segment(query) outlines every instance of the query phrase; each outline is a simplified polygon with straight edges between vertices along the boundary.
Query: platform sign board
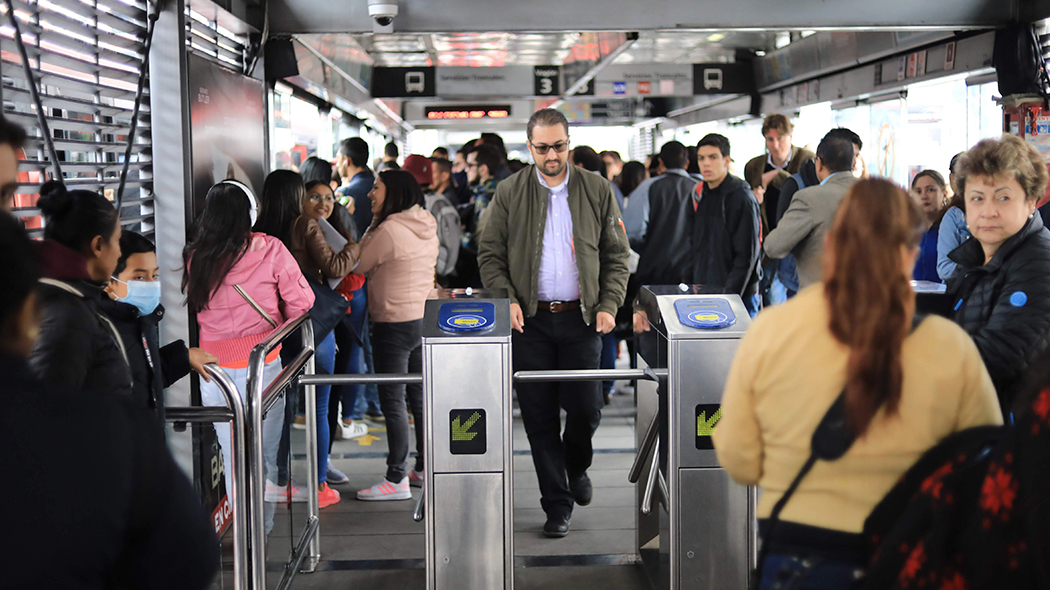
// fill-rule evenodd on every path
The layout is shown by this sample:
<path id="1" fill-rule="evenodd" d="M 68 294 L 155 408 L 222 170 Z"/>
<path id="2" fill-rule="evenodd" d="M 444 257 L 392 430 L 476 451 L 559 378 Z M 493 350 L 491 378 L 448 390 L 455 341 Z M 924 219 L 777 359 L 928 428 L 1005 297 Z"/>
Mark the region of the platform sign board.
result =
<path id="1" fill-rule="evenodd" d="M 533 66 L 533 94 L 540 97 L 560 95 L 561 89 L 561 71 L 559 66 Z"/>
<path id="2" fill-rule="evenodd" d="M 396 98 L 433 97 L 437 96 L 436 71 L 435 67 L 374 67 L 372 75 L 371 95 L 376 98 Z"/>
<path id="3" fill-rule="evenodd" d="M 698 404 L 696 407 L 696 424 L 697 426 L 695 444 L 697 450 L 714 450 L 714 445 L 712 439 L 715 427 L 722 416 L 722 411 L 719 404 Z"/>
<path id="4" fill-rule="evenodd" d="M 449 412 L 450 434 L 450 453 L 454 455 L 483 455 L 487 452 L 486 419 L 486 411 L 482 409 L 454 409 Z"/>
<path id="5" fill-rule="evenodd" d="M 749 94 L 754 93 L 756 88 L 754 66 L 748 62 L 741 62 L 737 63 L 701 63 L 692 65 L 692 95 L 727 94 Z"/>
<path id="6" fill-rule="evenodd" d="M 633 64 L 629 65 L 612 65 L 601 71 L 595 78 L 595 97 L 666 96 L 690 96 L 692 87 L 692 69 L 690 65 L 674 64 Z"/>

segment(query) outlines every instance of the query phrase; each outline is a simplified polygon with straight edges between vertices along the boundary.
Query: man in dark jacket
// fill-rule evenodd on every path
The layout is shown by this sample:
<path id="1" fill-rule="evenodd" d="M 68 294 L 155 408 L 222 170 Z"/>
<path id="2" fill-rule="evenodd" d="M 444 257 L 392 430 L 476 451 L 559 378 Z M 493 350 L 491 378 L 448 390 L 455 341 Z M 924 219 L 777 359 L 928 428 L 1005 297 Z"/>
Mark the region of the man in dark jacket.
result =
<path id="1" fill-rule="evenodd" d="M 133 379 L 133 407 L 151 409 L 162 421 L 164 404 L 163 390 L 188 374 L 191 369 L 196 370 L 204 380 L 210 380 L 204 369 L 205 364 L 218 362 L 217 358 L 198 348 L 188 348 L 181 339 L 160 347 L 159 321 L 164 317 L 164 308 L 159 305 L 160 295 L 159 268 L 153 243 L 138 233 L 125 230 L 120 237 L 121 254 L 113 278 L 105 289 L 110 299 L 100 301 L 100 309 L 114 324 L 124 344 Z"/>
<path id="2" fill-rule="evenodd" d="M 610 183 L 605 178 L 568 164 L 568 122 L 561 112 L 544 108 L 531 116 L 527 129 L 528 145 L 536 165 L 528 166 L 501 183 L 488 209 L 489 218 L 480 238 L 479 264 L 485 288 L 505 288 L 510 295 L 513 336 L 513 362 L 515 370 L 596 369 L 600 364 L 601 336 L 615 328 L 615 315 L 624 298 L 628 276 L 629 245 Z M 593 490 L 587 471 L 593 459 L 592 437 L 600 422 L 603 399 L 597 382 L 518 384 L 516 390 L 539 481 L 541 504 L 547 516 L 543 534 L 553 538 L 567 535 L 574 504 L 590 504 Z M 561 426 L 560 409 L 566 412 L 564 434 Z"/>
<path id="3" fill-rule="evenodd" d="M 649 226 L 637 273 L 640 284 L 699 284 L 741 296 L 748 311 L 754 315 L 759 309 L 757 290 L 759 278 L 759 213 L 758 204 L 746 182 L 728 173 L 730 146 L 728 139 L 718 134 L 709 134 L 698 143 L 698 161 L 704 181 L 683 195 L 671 198 L 651 200 Z M 684 189 L 691 179 L 675 177 L 655 182 L 649 192 L 670 180 Z M 662 153 L 661 160 L 678 154 Z M 680 156 L 684 159 L 686 155 L 683 145 Z"/>
<path id="4" fill-rule="evenodd" d="M 369 156 L 368 144 L 359 137 L 344 139 L 341 143 L 336 165 L 340 175 L 344 180 L 345 184 L 336 191 L 339 196 L 354 200 L 353 220 L 358 232 L 363 235 L 370 226 L 372 219 L 371 203 L 368 197 L 374 183 L 374 176 L 367 164 Z M 355 240 L 359 240 L 361 236 L 354 236 Z"/>
<path id="5" fill-rule="evenodd" d="M 642 216 L 641 222 L 632 224 L 635 235 L 629 234 L 631 247 L 641 255 L 636 278 L 643 285 L 691 283 L 683 277 L 692 273 L 686 268 L 693 255 L 690 249 L 681 247 L 689 240 L 689 222 L 681 215 L 692 202 L 698 182 L 685 171 L 689 152 L 684 145 L 676 141 L 670 141 L 663 146 L 659 157 L 666 167 L 666 172 L 647 185 L 644 194 L 634 190 L 632 198 L 648 201 L 633 206 Z"/>

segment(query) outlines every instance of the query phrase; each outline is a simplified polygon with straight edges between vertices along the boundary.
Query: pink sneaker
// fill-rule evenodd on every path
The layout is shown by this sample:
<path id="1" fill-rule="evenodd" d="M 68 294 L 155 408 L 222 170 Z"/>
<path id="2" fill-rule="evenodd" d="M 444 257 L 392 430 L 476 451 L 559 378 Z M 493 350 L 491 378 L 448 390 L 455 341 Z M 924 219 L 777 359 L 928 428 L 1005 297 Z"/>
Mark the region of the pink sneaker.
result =
<path id="1" fill-rule="evenodd" d="M 407 476 L 398 483 L 392 483 L 384 479 L 383 481 L 365 490 L 361 490 L 357 492 L 357 499 L 364 501 L 378 501 L 407 500 L 412 498 L 409 482 L 409 478 Z"/>
<path id="2" fill-rule="evenodd" d="M 337 490 L 333 489 L 326 483 L 320 485 L 318 494 L 319 508 L 323 508 L 340 502 L 341 498 L 339 493 Z"/>
<path id="3" fill-rule="evenodd" d="M 416 487 L 420 488 L 423 487 L 425 479 L 425 473 L 421 471 L 410 470 L 408 474 L 409 485 L 412 487 Z"/>

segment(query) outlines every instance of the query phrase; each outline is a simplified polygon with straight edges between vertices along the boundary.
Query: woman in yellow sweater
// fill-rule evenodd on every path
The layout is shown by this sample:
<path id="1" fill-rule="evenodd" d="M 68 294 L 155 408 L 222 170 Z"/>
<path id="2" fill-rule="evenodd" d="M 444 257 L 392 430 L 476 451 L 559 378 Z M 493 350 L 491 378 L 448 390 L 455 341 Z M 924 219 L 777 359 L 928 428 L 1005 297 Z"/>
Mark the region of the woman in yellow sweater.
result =
<path id="1" fill-rule="evenodd" d="M 858 438 L 843 457 L 833 462 L 818 461 L 786 505 L 769 545 L 760 588 L 852 588 L 861 580 L 866 562 L 860 533 L 867 515 L 912 464 L 926 451 L 952 432 L 975 426 L 1002 423 L 995 391 L 975 345 L 964 331 L 945 318 L 929 317 L 912 332 L 915 297 L 909 283 L 924 229 L 921 210 L 905 192 L 886 180 L 858 180 L 844 199 L 827 239 L 823 274 L 825 282 L 806 289 L 788 303 L 762 312 L 742 341 L 729 375 L 723 400 L 723 415 L 713 437 L 721 464 L 737 482 L 763 488 L 758 508 L 760 534 L 765 532 L 764 522 L 810 454 L 810 441 L 820 421 L 841 392 L 846 391 L 846 421 Z"/>

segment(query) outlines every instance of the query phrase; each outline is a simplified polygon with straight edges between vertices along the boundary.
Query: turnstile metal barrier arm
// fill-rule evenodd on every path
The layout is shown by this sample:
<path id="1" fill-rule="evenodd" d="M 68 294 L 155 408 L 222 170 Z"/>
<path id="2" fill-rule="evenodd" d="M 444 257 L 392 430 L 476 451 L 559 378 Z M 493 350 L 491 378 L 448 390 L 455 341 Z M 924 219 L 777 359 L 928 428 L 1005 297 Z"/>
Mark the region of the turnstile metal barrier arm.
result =
<path id="1" fill-rule="evenodd" d="M 298 385 L 342 385 L 401 384 L 423 384 L 423 377 L 421 373 L 380 373 L 376 374 L 341 374 L 327 375 L 305 374 L 300 376 L 296 381 Z"/>
<path id="2" fill-rule="evenodd" d="M 513 374 L 513 380 L 518 383 L 543 382 L 565 382 L 619 380 L 648 380 L 657 381 L 662 377 L 666 377 L 668 373 L 666 369 L 656 369 L 647 368 L 643 369 L 594 369 L 572 370 L 524 371 L 518 371 Z"/>
<path id="3" fill-rule="evenodd" d="M 232 475 L 226 479 L 231 487 L 230 491 L 232 512 L 234 587 L 238 590 L 249 589 L 250 554 L 249 550 L 246 443 L 246 429 L 245 410 L 236 386 L 227 374 L 217 364 L 209 364 L 204 367 L 210 378 L 219 388 L 226 400 L 227 407 L 169 407 L 165 409 L 166 421 L 174 423 L 177 430 L 183 429 L 188 422 L 199 423 L 231 422 L 231 446 L 230 453 L 233 464 L 225 467 L 227 473 Z"/>
<path id="4" fill-rule="evenodd" d="M 418 500 L 415 508 L 413 514 L 413 520 L 416 522 L 423 522 L 425 515 L 425 503 L 426 491 L 427 490 L 423 489 Z"/>
<path id="5" fill-rule="evenodd" d="M 653 417 L 648 426 L 644 437 L 642 443 L 639 448 L 634 462 L 630 470 L 628 477 L 629 482 L 633 484 L 638 482 L 648 457 L 655 448 L 658 440 L 659 432 L 659 413 L 653 415 Z"/>
<path id="6" fill-rule="evenodd" d="M 263 416 L 302 369 L 310 376 L 315 372 L 315 346 L 313 325 L 307 312 L 298 317 L 287 321 L 254 348 L 250 354 L 245 405 L 246 438 L 250 443 L 248 458 L 250 476 L 248 480 L 250 538 L 250 589 L 257 590 L 266 588 L 265 522 L 264 517 L 265 481 L 262 430 Z M 312 460 L 317 454 L 317 432 L 316 393 L 313 385 L 305 385 L 307 462 L 308 468 L 308 511 L 310 516 L 303 534 L 303 539 L 309 539 L 309 557 L 302 571 L 313 572 L 320 559 L 319 533 L 318 468 L 316 460 Z M 296 332 L 301 332 L 302 349 L 293 361 L 269 384 L 263 383 L 266 357 Z M 304 556 L 293 552 L 292 561 L 302 561 Z M 286 568 L 286 576 L 293 576 L 299 571 L 297 566 L 293 571 Z"/>

